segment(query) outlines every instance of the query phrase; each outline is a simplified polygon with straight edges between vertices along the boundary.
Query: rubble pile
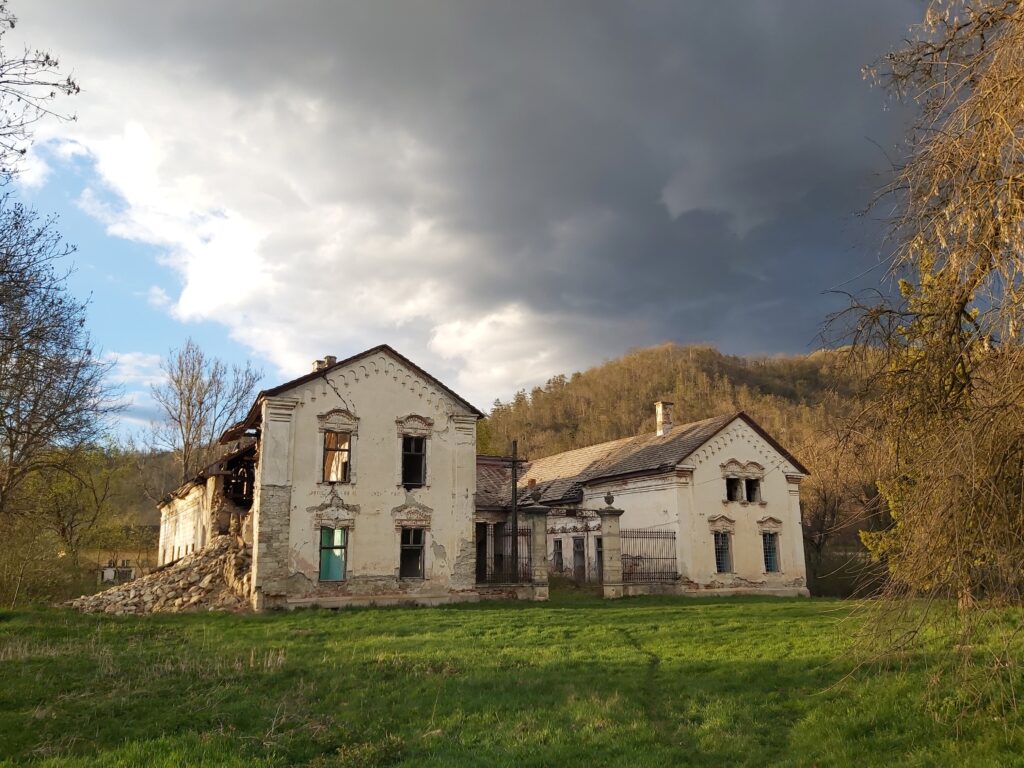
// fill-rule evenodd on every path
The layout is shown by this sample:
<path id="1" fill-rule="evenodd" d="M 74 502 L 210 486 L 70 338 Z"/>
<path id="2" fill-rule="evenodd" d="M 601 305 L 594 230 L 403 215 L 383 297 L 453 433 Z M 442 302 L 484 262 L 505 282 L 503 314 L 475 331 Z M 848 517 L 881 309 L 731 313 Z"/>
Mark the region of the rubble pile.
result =
<path id="1" fill-rule="evenodd" d="M 221 535 L 213 538 L 206 547 L 152 573 L 98 593 L 71 600 L 66 605 L 86 613 L 133 614 L 165 612 L 170 613 L 209 610 L 225 610 L 230 611 L 247 609 L 251 575 L 251 551 L 233 535 Z"/>

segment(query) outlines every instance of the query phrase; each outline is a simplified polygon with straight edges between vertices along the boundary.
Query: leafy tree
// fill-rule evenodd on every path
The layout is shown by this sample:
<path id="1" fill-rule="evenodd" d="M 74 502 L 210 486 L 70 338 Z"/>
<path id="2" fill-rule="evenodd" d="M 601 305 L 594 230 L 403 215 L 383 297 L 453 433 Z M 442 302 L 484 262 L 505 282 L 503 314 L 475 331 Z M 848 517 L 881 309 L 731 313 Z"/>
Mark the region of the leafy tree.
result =
<path id="1" fill-rule="evenodd" d="M 211 454 L 220 436 L 230 425 L 239 420 L 254 399 L 257 385 L 263 374 L 248 363 L 244 366 L 228 365 L 219 359 L 207 356 L 193 340 L 189 339 L 181 349 L 171 351 L 161 366 L 165 379 L 163 383 L 152 387 L 152 396 L 163 412 L 163 421 L 155 426 L 154 440 L 159 447 L 173 451 L 180 468 L 180 480 L 185 483 L 213 458 Z"/>
<path id="2" fill-rule="evenodd" d="M 922 106 L 908 158 L 885 193 L 896 206 L 893 276 L 900 279 L 897 297 L 855 305 L 857 342 L 878 351 L 866 416 L 891 452 L 883 485 L 895 520 L 892 529 L 864 538 L 873 552 L 887 560 L 894 586 L 909 591 L 955 595 L 966 610 L 979 599 L 998 596 L 1018 603 L 1024 595 L 1019 565 L 1024 555 L 1024 509 L 1021 496 L 1024 469 L 1024 112 L 1020 83 L 1024 82 L 1024 7 L 1009 0 L 933 2 L 915 38 L 883 60 L 875 75 L 898 95 L 915 99 Z"/>
<path id="3" fill-rule="evenodd" d="M 949 644 L 949 657 L 965 675 L 961 686 L 973 705 L 1006 688 L 987 684 L 1013 669 L 1013 632 L 982 654 L 974 646 L 982 623 L 999 620 L 990 607 L 1021 603 L 1024 593 L 1024 497 L 1024 177 L 1024 8 L 1015 0 L 947 0 L 929 3 L 925 20 L 902 47 L 883 58 L 868 72 L 898 97 L 911 100 L 920 107 L 906 157 L 880 198 L 893 214 L 891 275 L 899 290 L 858 299 L 838 319 L 853 318 L 854 364 L 867 367 L 864 410 L 850 431 L 872 435 L 885 454 L 879 481 L 893 520 L 885 530 L 863 534 L 864 542 L 888 572 L 889 611 L 885 612 L 884 636 L 905 644 L 936 628 Z M 943 598 L 953 598 L 956 611 L 951 621 Z M 931 597 L 924 604 L 905 597 Z"/>
<path id="4" fill-rule="evenodd" d="M 127 507 L 117 503 L 120 489 L 131 469 L 130 461 L 116 449 L 85 448 L 69 456 L 54 455 L 51 465 L 36 472 L 26 484 L 22 514 L 53 535 L 60 544 L 62 553 L 77 567 L 83 550 L 96 545 L 102 533 L 108 537 L 110 529 L 118 532 L 135 521 L 123 514 Z"/>

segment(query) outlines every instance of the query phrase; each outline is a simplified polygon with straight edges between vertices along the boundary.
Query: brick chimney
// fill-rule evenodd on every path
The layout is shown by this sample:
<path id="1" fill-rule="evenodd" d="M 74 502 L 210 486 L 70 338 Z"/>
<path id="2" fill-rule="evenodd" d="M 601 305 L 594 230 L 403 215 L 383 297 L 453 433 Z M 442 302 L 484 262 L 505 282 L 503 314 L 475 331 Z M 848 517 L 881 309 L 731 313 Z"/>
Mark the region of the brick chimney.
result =
<path id="1" fill-rule="evenodd" d="M 313 362 L 312 369 L 314 372 L 322 370 L 326 367 L 325 361 L 322 359 L 318 359 Z"/>
<path id="2" fill-rule="evenodd" d="M 669 401 L 660 400 L 655 403 L 656 415 L 656 435 L 662 436 L 672 429 L 673 425 L 672 419 L 673 403 Z"/>

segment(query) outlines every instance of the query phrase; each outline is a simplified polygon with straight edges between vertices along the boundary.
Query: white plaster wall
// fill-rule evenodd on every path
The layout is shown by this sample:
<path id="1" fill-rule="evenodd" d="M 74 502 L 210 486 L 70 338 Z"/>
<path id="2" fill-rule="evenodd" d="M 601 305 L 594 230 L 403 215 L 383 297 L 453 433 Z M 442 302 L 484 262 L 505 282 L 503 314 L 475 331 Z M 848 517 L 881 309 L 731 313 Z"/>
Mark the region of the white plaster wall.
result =
<path id="1" fill-rule="evenodd" d="M 291 486 L 287 561 L 289 601 L 331 602 L 329 597 L 351 595 L 359 583 L 382 579 L 372 590 L 379 595 L 393 588 L 398 576 L 401 522 L 426 528 L 424 580 L 408 587 L 422 595 L 441 594 L 450 589 L 473 589 L 473 520 L 476 477 L 475 416 L 446 394 L 383 352 L 288 391 L 279 398 L 291 405 L 291 430 L 274 427 L 272 440 L 265 440 L 260 453 L 260 483 Z M 350 483 L 321 483 L 323 436 L 320 417 L 342 408 L 357 420 L 352 440 Z M 432 421 L 426 443 L 427 486 L 407 491 L 401 484 L 401 438 L 397 420 L 412 415 Z M 350 528 L 345 583 L 319 582 L 319 533 L 321 525 Z M 456 557 L 464 557 L 456 574 Z"/>
<path id="2" fill-rule="evenodd" d="M 741 588 L 753 584 L 770 589 L 805 588 L 806 573 L 799 505 L 799 473 L 789 462 L 742 420 L 737 419 L 685 461 L 693 468 L 689 495 L 691 500 L 684 508 L 682 527 L 690 531 L 693 549 L 684 571 L 688 578 L 701 585 Z M 722 466 L 731 460 L 744 464 L 755 462 L 764 467 L 760 503 L 727 502 Z M 722 515 L 734 521 L 732 543 L 733 575 L 724 575 L 715 573 L 712 519 Z M 767 518 L 778 519 L 780 573 L 765 573 L 760 522 Z"/>
<path id="3" fill-rule="evenodd" d="M 611 491 L 615 507 L 623 509 L 620 527 L 676 531 L 677 562 L 682 582 L 692 589 L 800 591 L 806 587 L 806 572 L 800 519 L 798 470 L 743 421 L 739 418 L 693 454 L 673 472 L 657 476 L 625 479 L 586 487 L 581 507 L 595 509 L 605 506 L 604 495 Z M 722 465 L 732 460 L 745 464 L 755 462 L 765 468 L 761 483 L 761 503 L 727 502 Z M 716 574 L 711 519 L 722 515 L 733 520 L 732 551 L 733 573 Z M 761 534 L 762 526 L 757 523 L 768 518 L 778 519 L 780 573 L 765 573 Z M 562 518 L 553 518 L 548 531 L 562 523 Z M 553 534 L 549 533 L 549 556 L 553 551 Z M 566 554 L 567 567 L 571 555 Z"/>
<path id="4" fill-rule="evenodd" d="M 162 565 L 199 549 L 205 545 L 205 520 L 209 517 L 205 514 L 207 493 L 205 485 L 193 485 L 184 496 L 173 498 L 167 503 L 161 506 L 160 540 L 158 554 L 158 564 Z"/>
<path id="5" fill-rule="evenodd" d="M 620 523 L 620 528 L 644 528 L 670 530 L 678 527 L 681 492 L 686 479 L 677 473 L 656 476 L 626 479 L 587 487 L 584 493 L 583 506 L 594 509 L 606 506 L 605 495 L 610 492 L 614 497 L 613 505 L 624 510 Z"/>
<path id="6" fill-rule="evenodd" d="M 562 540 L 563 568 L 559 575 L 569 578 L 574 578 L 573 539 L 577 537 L 583 538 L 585 559 L 585 581 L 596 581 L 598 577 L 597 550 L 597 540 L 601 535 L 599 518 L 593 517 L 580 517 L 564 515 L 549 515 L 547 522 L 547 562 L 554 573 L 554 540 Z"/>

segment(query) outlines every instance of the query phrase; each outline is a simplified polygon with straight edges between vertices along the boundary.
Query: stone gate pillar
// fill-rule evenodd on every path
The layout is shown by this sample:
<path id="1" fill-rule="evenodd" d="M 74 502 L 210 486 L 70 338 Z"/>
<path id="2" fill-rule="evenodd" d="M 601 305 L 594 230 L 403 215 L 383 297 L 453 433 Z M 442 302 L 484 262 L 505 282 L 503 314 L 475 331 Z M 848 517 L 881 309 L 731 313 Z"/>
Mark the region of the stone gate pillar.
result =
<path id="1" fill-rule="evenodd" d="M 613 499 L 610 494 L 606 498 L 608 506 L 597 511 L 601 521 L 602 551 L 603 597 L 611 599 L 623 597 L 620 532 L 620 517 L 625 511 L 611 506 Z"/>
<path id="2" fill-rule="evenodd" d="M 549 508 L 536 504 L 520 509 L 531 527 L 531 572 L 534 600 L 549 600 L 549 581 L 547 550 L 547 520 Z"/>

